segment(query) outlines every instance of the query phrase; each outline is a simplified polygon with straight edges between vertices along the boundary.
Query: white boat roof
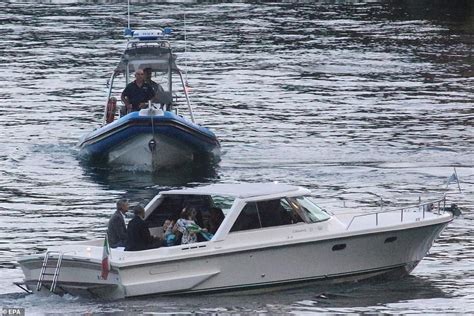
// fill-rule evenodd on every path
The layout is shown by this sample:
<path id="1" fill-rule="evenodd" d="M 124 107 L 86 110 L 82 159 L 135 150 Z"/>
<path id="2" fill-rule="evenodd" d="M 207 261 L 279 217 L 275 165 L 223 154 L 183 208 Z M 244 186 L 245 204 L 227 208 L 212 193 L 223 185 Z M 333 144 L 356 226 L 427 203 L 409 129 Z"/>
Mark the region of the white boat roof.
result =
<path id="1" fill-rule="evenodd" d="M 199 187 L 179 189 L 179 190 L 162 191 L 161 194 L 179 194 L 202 195 L 214 195 L 229 196 L 241 198 L 247 198 L 270 195 L 280 195 L 284 196 L 290 193 L 294 193 L 299 190 L 301 194 L 309 194 L 310 191 L 301 187 L 285 184 L 270 182 L 266 183 L 247 183 L 225 184 L 213 184 Z"/>

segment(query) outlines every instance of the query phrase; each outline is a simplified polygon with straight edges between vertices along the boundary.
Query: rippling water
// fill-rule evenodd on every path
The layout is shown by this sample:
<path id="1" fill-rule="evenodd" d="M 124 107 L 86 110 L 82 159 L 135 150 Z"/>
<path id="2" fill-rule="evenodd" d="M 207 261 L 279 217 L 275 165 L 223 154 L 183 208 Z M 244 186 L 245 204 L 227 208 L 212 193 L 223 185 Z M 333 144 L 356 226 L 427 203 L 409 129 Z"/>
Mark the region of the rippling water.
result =
<path id="1" fill-rule="evenodd" d="M 223 152 L 221 164 L 210 170 L 183 170 L 177 174 L 149 174 L 116 170 L 96 170 L 79 164 L 76 145 L 80 137 L 100 124 L 105 96 L 105 84 L 125 45 L 121 33 L 127 22 L 125 1 L 7 1 L 0 12 L 0 99 L 3 103 L 0 118 L 0 252 L 0 306 L 27 307 L 27 315 L 53 312 L 70 313 L 168 313 L 185 312 L 208 313 L 318 313 L 322 312 L 437 313 L 474 313 L 473 233 L 474 179 L 474 69 L 474 10 L 472 1 L 417 0 L 292 2 L 288 3 L 228 2 L 173 2 L 133 1 L 131 27 L 140 28 L 173 27 L 181 66 L 186 70 L 197 120 L 214 131 L 222 141 Z M 279 181 L 310 187 L 326 207 L 336 212 L 377 210 L 382 199 L 385 208 L 418 200 L 419 194 L 442 191 L 455 166 L 464 192 L 457 202 L 465 213 L 451 224 L 410 277 L 399 281 L 363 283 L 325 288 L 314 286 L 264 292 L 141 299 L 107 302 L 71 297 L 45 297 L 24 295 L 11 283 L 22 279 L 21 271 L 15 266 L 15 257 L 66 241 L 84 240 L 102 236 L 117 197 L 126 196 L 135 202 L 146 202 L 162 189 L 210 182 Z"/>

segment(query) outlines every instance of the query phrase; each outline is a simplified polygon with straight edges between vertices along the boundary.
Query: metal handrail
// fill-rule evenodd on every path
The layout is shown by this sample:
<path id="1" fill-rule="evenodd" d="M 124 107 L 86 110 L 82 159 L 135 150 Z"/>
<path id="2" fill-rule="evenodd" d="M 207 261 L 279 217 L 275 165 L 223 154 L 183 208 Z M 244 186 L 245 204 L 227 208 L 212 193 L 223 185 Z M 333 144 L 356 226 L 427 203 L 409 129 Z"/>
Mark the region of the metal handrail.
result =
<path id="1" fill-rule="evenodd" d="M 370 216 L 375 216 L 375 223 L 378 227 L 379 218 L 379 214 L 391 213 L 400 212 L 400 222 L 404 222 L 404 215 L 403 217 L 404 212 L 410 209 L 417 207 L 419 212 L 420 210 L 423 215 L 424 220 L 426 211 L 431 211 L 435 209 L 434 205 L 437 203 L 437 214 L 441 214 L 441 203 L 443 203 L 443 214 L 446 209 L 446 192 L 441 198 L 423 203 L 420 202 L 416 205 L 405 207 L 400 209 L 381 211 L 373 212 L 365 214 L 361 214 L 353 216 L 351 220 L 347 226 L 346 225 L 346 230 L 348 230 L 356 219 L 358 218 Z"/>
<path id="2" fill-rule="evenodd" d="M 186 89 L 186 85 L 183 79 L 182 73 L 180 72 L 178 72 L 183 87 L 183 91 L 185 96 L 188 108 L 190 115 L 191 120 L 194 124 L 195 122 L 194 116 L 193 112 L 193 109 L 190 103 L 190 102 L 187 90 Z"/>

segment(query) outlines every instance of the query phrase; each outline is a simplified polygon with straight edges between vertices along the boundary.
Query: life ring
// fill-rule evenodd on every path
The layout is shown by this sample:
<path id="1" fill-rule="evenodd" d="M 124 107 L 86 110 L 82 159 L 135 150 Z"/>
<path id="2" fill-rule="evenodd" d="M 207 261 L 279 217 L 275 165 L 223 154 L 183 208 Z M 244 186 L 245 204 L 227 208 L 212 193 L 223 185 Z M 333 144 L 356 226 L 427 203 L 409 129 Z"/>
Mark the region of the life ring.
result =
<path id="1" fill-rule="evenodd" d="M 115 97 L 111 97 L 108 102 L 107 104 L 106 119 L 106 123 L 108 124 L 113 122 L 115 118 L 115 115 L 117 107 L 117 100 Z"/>

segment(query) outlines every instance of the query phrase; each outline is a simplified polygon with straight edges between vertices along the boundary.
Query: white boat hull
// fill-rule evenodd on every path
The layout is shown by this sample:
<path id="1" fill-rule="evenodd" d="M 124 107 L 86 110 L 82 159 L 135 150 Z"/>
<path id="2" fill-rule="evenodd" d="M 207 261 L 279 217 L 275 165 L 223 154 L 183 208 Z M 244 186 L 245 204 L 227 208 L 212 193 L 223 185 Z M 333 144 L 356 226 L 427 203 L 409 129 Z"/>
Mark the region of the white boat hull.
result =
<path id="1" fill-rule="evenodd" d="M 67 292 L 73 292 L 79 289 L 87 291 L 101 297 L 114 298 L 184 292 L 199 292 L 244 289 L 310 281 L 323 281 L 338 282 L 357 281 L 391 273 L 401 277 L 411 272 L 427 253 L 433 242 L 448 222 L 428 226 L 384 232 L 342 236 L 336 239 L 297 241 L 274 245 L 264 245 L 250 249 L 238 249 L 226 248 L 224 244 L 209 242 L 203 247 L 174 247 L 181 252 L 186 252 L 186 258 L 172 259 L 174 255 L 165 248 L 145 251 L 147 258 L 155 258 L 139 264 L 130 263 L 113 265 L 113 269 L 107 280 L 99 280 L 100 265 L 77 261 L 73 264 L 66 260 L 59 276 L 58 287 Z M 43 258 L 39 257 L 35 260 L 20 262 L 26 277 L 26 283 L 30 289 L 34 289 L 38 279 Z M 253 238 L 258 238 L 262 232 L 256 232 Z M 45 278 L 44 283 L 49 284 L 52 280 Z M 236 233 L 234 238 L 239 238 Z M 202 248 L 208 249 L 203 252 Z"/>
<path id="2" fill-rule="evenodd" d="M 190 148 L 181 145 L 169 138 L 162 135 L 156 136 L 143 134 L 137 136 L 111 151 L 108 156 L 108 164 L 115 166 L 130 166 L 143 170 L 152 171 L 161 168 L 166 169 L 185 164 L 192 163 L 194 159 L 194 151 Z M 156 142 L 156 146 L 153 151 L 150 148 L 149 143 L 153 138 Z"/>
<path id="3" fill-rule="evenodd" d="M 331 279 L 336 282 L 360 280 L 386 273 L 393 270 L 409 273 L 427 253 L 433 242 L 445 225 L 421 228 L 404 232 L 375 234 L 325 241 L 317 241 L 300 244 L 262 248 L 231 253 L 224 255 L 196 258 L 163 264 L 158 263 L 150 265 L 145 270 L 143 266 L 126 268 L 121 271 L 122 282 L 129 296 L 182 291 L 189 292 L 259 287 L 284 283 Z M 339 244 L 347 244 L 346 249 L 333 252 L 332 247 Z M 383 243 L 386 239 L 394 236 L 398 236 L 396 244 Z"/>

